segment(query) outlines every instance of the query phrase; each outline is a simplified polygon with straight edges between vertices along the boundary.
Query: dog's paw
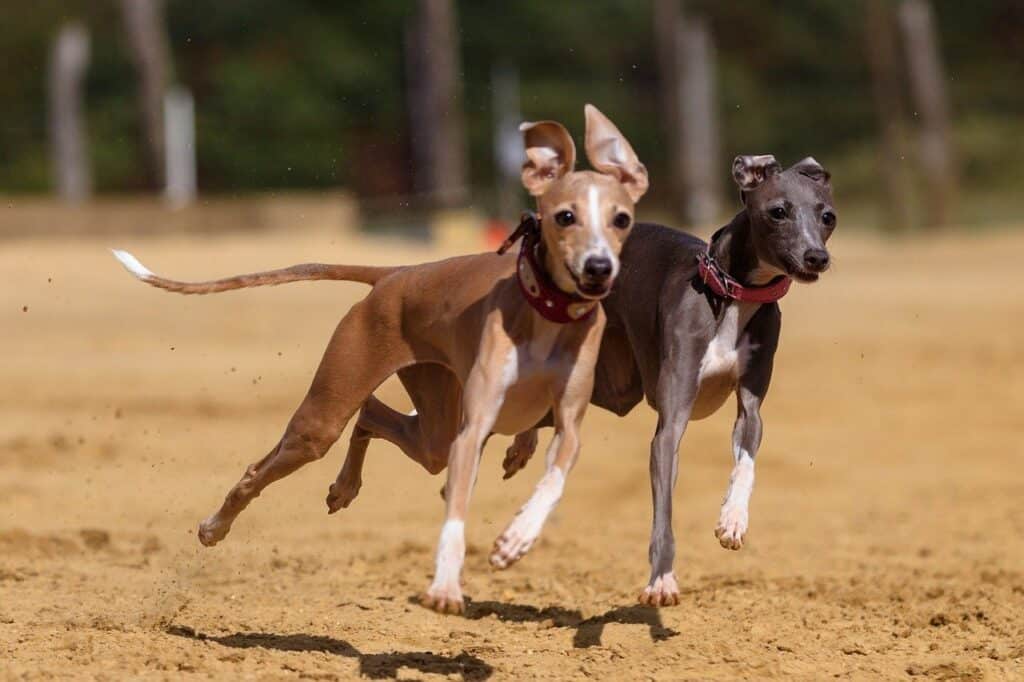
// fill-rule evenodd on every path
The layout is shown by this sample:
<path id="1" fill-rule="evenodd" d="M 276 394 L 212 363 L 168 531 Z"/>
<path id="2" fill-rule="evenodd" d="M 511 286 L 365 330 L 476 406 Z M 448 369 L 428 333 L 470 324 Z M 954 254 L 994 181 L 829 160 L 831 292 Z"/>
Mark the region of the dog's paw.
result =
<path id="1" fill-rule="evenodd" d="M 444 614 L 462 614 L 465 610 L 465 604 L 461 590 L 458 585 L 432 585 L 420 598 L 421 605 L 431 610 Z"/>
<path id="2" fill-rule="evenodd" d="M 718 525 L 715 530 L 715 535 L 724 549 L 738 550 L 742 548 L 748 525 L 748 509 L 744 506 L 734 505 L 726 505 L 722 507 Z"/>
<path id="3" fill-rule="evenodd" d="M 528 504 L 513 520 L 505 530 L 495 541 L 490 558 L 490 562 L 493 567 L 500 569 L 508 568 L 527 554 L 535 543 L 543 526 L 544 516 L 532 510 Z"/>
<path id="4" fill-rule="evenodd" d="M 504 470 L 503 480 L 507 480 L 525 467 L 535 452 L 538 441 L 536 430 L 531 430 L 517 435 L 506 451 L 506 455 L 502 465 Z"/>
<path id="5" fill-rule="evenodd" d="M 678 605 L 680 600 L 680 593 L 678 585 L 673 573 L 669 572 L 655 578 L 643 591 L 638 597 L 641 604 L 657 607 Z"/>
<path id="6" fill-rule="evenodd" d="M 216 516 L 211 516 L 199 524 L 197 535 L 201 544 L 207 547 L 212 547 L 224 538 L 228 533 L 230 529 L 230 524 L 221 522 Z"/>
<path id="7" fill-rule="evenodd" d="M 536 537 L 528 537 L 511 528 L 496 539 L 489 560 L 493 567 L 499 569 L 506 569 L 526 555 L 534 544 Z"/>
<path id="8" fill-rule="evenodd" d="M 336 482 L 331 485 L 326 500 L 329 514 L 332 514 L 343 508 L 347 508 L 357 496 L 361 487 L 361 479 L 353 482 Z"/>

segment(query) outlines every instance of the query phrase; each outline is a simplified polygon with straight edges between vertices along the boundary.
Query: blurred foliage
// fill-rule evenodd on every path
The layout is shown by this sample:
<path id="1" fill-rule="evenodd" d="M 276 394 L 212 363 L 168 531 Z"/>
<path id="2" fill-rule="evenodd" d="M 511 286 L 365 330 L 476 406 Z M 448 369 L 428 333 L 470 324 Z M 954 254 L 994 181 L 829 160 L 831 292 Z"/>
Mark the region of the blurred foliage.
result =
<path id="1" fill-rule="evenodd" d="M 200 185 L 204 192 L 234 192 L 271 188 L 349 186 L 368 197 L 409 191 L 409 156 L 404 95 L 404 30 L 416 6 L 412 1 L 329 0 L 167 0 L 167 19 L 175 79 L 191 89 L 196 99 Z M 832 169 L 845 193 L 868 196 L 875 192 L 877 124 L 865 55 L 864 3 L 860 0 L 782 0 L 776 3 L 743 3 L 689 0 L 684 7 L 710 19 L 717 52 L 722 167 L 736 153 L 773 153 L 787 164 L 811 153 Z M 486 189 L 493 177 L 490 78 L 495 64 L 513 64 L 520 70 L 524 118 L 557 118 L 581 135 L 583 103 L 594 102 L 620 125 L 652 172 L 654 189 L 667 174 L 666 144 L 662 130 L 650 3 L 644 0 L 591 0 L 574 2 L 467 0 L 457 2 L 472 183 Z M 78 19 L 90 28 L 93 57 L 87 83 L 88 133 L 97 188 L 105 192 L 133 191 L 142 185 L 134 70 L 128 56 L 118 4 L 112 0 L 39 0 L 33 3 L 3 2 L 0 59 L 7 67 L 0 83 L 0 187 L 4 191 L 45 191 L 50 185 L 46 130 L 46 76 L 51 42 L 61 24 Z M 1024 4 L 1016 0 L 935 1 L 966 191 L 1018 186 L 1024 141 Z"/>

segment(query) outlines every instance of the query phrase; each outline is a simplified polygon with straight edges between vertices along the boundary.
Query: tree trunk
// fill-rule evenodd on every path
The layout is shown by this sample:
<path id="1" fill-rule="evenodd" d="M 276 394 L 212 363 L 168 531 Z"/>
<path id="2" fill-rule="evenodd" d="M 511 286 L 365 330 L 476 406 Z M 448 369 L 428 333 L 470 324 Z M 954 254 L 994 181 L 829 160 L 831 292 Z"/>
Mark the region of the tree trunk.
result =
<path id="1" fill-rule="evenodd" d="M 679 150 L 683 174 L 684 206 L 684 218 L 689 225 L 707 224 L 716 218 L 719 208 L 717 161 L 719 153 L 718 130 L 716 125 L 713 46 L 709 27 L 702 18 L 685 17 L 681 26 L 677 26 L 679 54 L 680 88 L 678 97 L 680 136 Z"/>
<path id="2" fill-rule="evenodd" d="M 955 200 L 957 180 L 951 140 L 949 107 L 945 87 L 945 80 L 931 4 L 926 0 L 902 0 L 899 9 L 899 21 L 905 47 L 911 91 L 920 120 L 920 156 L 929 200 L 925 202 L 926 218 L 929 224 L 934 226 L 946 224 L 950 219 Z"/>
<path id="3" fill-rule="evenodd" d="M 881 130 L 881 142 L 878 155 L 880 176 L 884 186 L 884 226 L 891 230 L 905 230 L 911 226 L 911 213 L 913 194 L 908 168 L 905 134 L 905 113 L 901 96 L 900 73 L 895 26 L 895 15 L 889 0 L 868 0 L 865 17 L 866 39 L 865 47 L 872 77 L 872 91 L 876 112 Z"/>
<path id="4" fill-rule="evenodd" d="M 82 116 L 82 84 L 90 57 L 90 43 L 88 31 L 81 25 L 74 24 L 63 27 L 60 31 L 52 52 L 49 79 L 49 122 L 53 171 L 58 194 L 65 201 L 76 203 L 86 199 L 91 191 L 91 181 Z"/>
<path id="5" fill-rule="evenodd" d="M 414 187 L 439 206 L 452 206 L 461 203 L 467 198 L 465 125 L 461 104 L 461 81 L 456 21 L 452 0 L 418 0 L 418 11 L 407 34 L 408 84 L 410 129 L 414 168 Z"/>
<path id="6" fill-rule="evenodd" d="M 655 0 L 653 16 L 655 37 L 661 82 L 664 129 L 669 145 L 671 182 L 676 204 L 686 225 L 706 224 L 714 220 L 719 209 L 719 180 L 717 176 L 718 134 L 715 118 L 714 59 L 710 29 L 702 18 L 685 15 L 680 0 Z"/>
<path id="7" fill-rule="evenodd" d="M 653 25 L 661 91 L 662 125 L 666 147 L 669 151 L 669 185 L 673 195 L 675 206 L 681 216 L 685 213 L 686 195 L 682 160 L 684 156 L 681 146 L 679 95 L 681 77 L 677 43 L 682 20 L 680 0 L 654 0 L 653 11 Z"/>
<path id="8" fill-rule="evenodd" d="M 142 137 L 145 171 L 148 186 L 153 190 L 163 189 L 165 178 L 164 125 L 163 113 L 164 99 L 168 77 L 168 61 L 169 49 L 164 27 L 163 0 L 121 0 L 121 4 L 129 46 L 139 79 L 138 97 L 142 123 Z"/>

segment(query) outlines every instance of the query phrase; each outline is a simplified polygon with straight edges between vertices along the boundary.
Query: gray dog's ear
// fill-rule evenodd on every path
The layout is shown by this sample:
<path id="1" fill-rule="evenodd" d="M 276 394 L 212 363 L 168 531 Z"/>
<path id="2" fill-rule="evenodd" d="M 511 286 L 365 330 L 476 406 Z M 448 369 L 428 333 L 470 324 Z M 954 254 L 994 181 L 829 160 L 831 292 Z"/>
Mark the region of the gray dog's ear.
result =
<path id="1" fill-rule="evenodd" d="M 552 121 L 523 122 L 519 129 L 523 133 L 527 159 L 523 166 L 521 176 L 523 185 L 532 196 L 542 196 L 554 181 L 568 173 L 575 167 L 576 151 L 574 143 L 566 128 L 559 123 Z"/>
<path id="2" fill-rule="evenodd" d="M 824 185 L 830 184 L 830 173 L 818 162 L 812 157 L 807 157 L 800 161 L 791 168 L 796 172 Z"/>
<path id="3" fill-rule="evenodd" d="M 640 162 L 633 148 L 616 126 L 593 105 L 587 104 L 585 108 L 586 129 L 585 146 L 588 160 L 595 170 L 613 176 L 622 183 L 633 202 L 638 201 L 647 191 L 649 184 L 648 174 L 644 164 Z"/>
<path id="4" fill-rule="evenodd" d="M 773 155 L 766 155 L 746 156 L 742 155 L 735 157 L 732 168 L 733 177 L 742 192 L 751 191 L 760 185 L 772 175 L 781 172 L 781 167 Z"/>

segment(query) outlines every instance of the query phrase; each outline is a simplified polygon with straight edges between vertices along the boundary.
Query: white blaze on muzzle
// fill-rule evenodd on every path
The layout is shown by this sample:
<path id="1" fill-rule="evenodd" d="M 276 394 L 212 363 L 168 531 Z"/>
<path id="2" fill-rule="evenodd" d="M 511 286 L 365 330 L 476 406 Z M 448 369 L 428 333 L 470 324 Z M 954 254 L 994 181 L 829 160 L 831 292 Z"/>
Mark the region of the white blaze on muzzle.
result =
<path id="1" fill-rule="evenodd" d="M 601 189 L 596 185 L 592 185 L 588 187 L 587 200 L 587 219 L 586 223 L 588 234 L 586 247 L 577 253 L 573 264 L 574 274 L 578 277 L 583 277 L 585 264 L 589 258 L 607 258 L 612 264 L 611 278 L 615 278 L 619 270 L 619 262 L 608 243 L 604 231 L 604 218 L 601 211 Z"/>

